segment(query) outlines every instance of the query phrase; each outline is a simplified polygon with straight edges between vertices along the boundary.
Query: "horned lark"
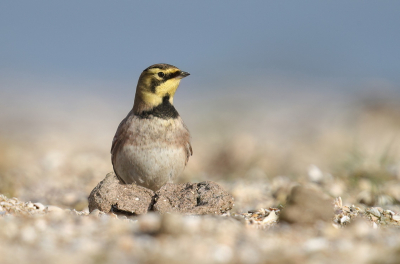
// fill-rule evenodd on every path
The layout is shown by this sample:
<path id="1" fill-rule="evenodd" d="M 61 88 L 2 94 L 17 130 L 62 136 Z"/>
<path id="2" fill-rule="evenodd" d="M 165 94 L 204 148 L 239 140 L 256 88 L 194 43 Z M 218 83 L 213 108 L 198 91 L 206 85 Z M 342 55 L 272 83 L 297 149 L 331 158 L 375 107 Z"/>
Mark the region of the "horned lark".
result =
<path id="1" fill-rule="evenodd" d="M 134 183 L 153 190 L 157 190 L 166 183 L 172 181 L 182 173 L 192 153 L 192 149 L 190 141 L 190 133 L 173 105 L 173 98 L 182 78 L 187 77 L 189 73 L 182 71 L 176 67 L 168 64 L 155 64 L 145 69 L 140 76 L 138 81 L 133 108 L 119 125 L 112 143 L 111 153 L 113 168 L 118 178 L 126 184 Z"/>

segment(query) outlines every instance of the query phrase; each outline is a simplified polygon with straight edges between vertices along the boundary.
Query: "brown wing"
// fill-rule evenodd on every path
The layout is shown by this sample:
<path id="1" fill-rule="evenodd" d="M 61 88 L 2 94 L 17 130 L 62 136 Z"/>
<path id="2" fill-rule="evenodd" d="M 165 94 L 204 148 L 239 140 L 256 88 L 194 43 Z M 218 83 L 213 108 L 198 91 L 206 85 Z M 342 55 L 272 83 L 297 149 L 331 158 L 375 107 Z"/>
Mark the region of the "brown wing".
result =
<path id="1" fill-rule="evenodd" d="M 185 138 L 186 144 L 186 152 L 187 156 L 185 164 L 186 166 L 188 162 L 191 155 L 192 157 L 193 153 L 193 150 L 192 150 L 190 133 L 185 123 L 182 121 L 183 126 L 186 131 L 184 138 Z"/>
<path id="2" fill-rule="evenodd" d="M 189 157 L 193 155 L 193 152 L 192 147 L 190 141 L 188 141 L 186 145 L 186 152 L 187 156 L 185 164 L 186 166 L 189 160 Z"/>
<path id="3" fill-rule="evenodd" d="M 122 146 L 126 140 L 128 131 L 128 127 L 130 124 L 131 119 L 130 116 L 130 112 L 121 122 L 118 127 L 112 142 L 111 151 L 111 156 L 113 166 L 115 163 L 116 154 Z"/>

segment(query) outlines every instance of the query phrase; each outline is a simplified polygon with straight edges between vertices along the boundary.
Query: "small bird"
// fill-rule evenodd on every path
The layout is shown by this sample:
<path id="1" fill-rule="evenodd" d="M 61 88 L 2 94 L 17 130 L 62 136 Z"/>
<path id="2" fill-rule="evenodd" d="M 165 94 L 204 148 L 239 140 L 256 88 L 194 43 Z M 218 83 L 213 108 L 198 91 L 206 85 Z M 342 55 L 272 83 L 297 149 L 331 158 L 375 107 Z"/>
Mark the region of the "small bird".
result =
<path id="1" fill-rule="evenodd" d="M 172 181 L 182 173 L 190 157 L 193 153 L 190 141 L 190 133 L 173 104 L 173 98 L 182 78 L 187 77 L 189 73 L 169 64 L 154 64 L 143 71 L 138 80 L 133 108 L 119 125 L 112 142 L 111 153 L 111 158 L 115 174 L 125 184 L 133 183 L 155 191 L 159 189 L 165 184 Z"/>

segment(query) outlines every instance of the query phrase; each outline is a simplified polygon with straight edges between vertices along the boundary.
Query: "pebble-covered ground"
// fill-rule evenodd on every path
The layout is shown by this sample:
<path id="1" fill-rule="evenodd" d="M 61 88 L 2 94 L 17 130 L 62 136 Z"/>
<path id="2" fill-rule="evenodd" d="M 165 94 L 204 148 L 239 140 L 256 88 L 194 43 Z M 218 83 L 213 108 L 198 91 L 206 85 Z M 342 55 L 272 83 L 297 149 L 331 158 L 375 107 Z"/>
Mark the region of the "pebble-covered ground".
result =
<path id="1" fill-rule="evenodd" d="M 295 104 L 286 105 L 270 101 L 266 104 L 263 96 L 262 106 L 253 101 L 240 113 L 233 107 L 219 111 L 186 105 L 186 111 L 182 106 L 182 115 L 192 133 L 194 152 L 180 182 L 199 182 L 210 180 L 219 184 L 235 198 L 235 205 L 229 214 L 221 216 L 194 216 L 149 214 L 129 217 L 94 211 L 89 215 L 87 198 L 94 187 L 112 170 L 109 151 L 112 137 L 119 122 L 127 111 L 117 104 L 83 105 L 70 112 L 53 109 L 32 110 L 31 116 L 26 110 L 9 117 L 10 111 L 1 111 L 0 118 L 0 239 L 0 263 L 240 263 L 400 263 L 400 139 L 400 106 L 396 100 L 382 101 L 351 102 L 347 105 L 312 104 L 301 101 L 302 109 L 296 108 Z M 299 199 L 294 203 L 297 218 L 305 221 L 284 221 L 284 210 L 289 208 L 288 198 L 295 187 L 300 185 L 310 187 L 325 195 L 330 202 L 326 205 Z M 333 212 L 328 221 L 307 223 L 328 207 Z M 195 109 L 204 116 L 190 113 Z M 117 114 L 113 106 L 122 108 Z"/>
<path id="2" fill-rule="evenodd" d="M 156 213 L 129 217 L 116 215 L 112 213 L 106 214 L 97 210 L 92 212 L 67 209 L 39 203 L 26 202 L 0 195 L 0 263 L 341 263 L 398 263 L 400 256 L 400 214 L 380 207 L 361 208 L 354 205 L 344 205 L 340 197 L 332 201 L 333 218 L 330 222 L 317 221 L 313 224 L 288 224 L 279 220 L 281 208 L 262 208 L 243 213 L 232 213 L 221 216 L 187 216 L 172 214 L 160 215 Z M 304 207 L 304 215 L 311 213 Z"/>

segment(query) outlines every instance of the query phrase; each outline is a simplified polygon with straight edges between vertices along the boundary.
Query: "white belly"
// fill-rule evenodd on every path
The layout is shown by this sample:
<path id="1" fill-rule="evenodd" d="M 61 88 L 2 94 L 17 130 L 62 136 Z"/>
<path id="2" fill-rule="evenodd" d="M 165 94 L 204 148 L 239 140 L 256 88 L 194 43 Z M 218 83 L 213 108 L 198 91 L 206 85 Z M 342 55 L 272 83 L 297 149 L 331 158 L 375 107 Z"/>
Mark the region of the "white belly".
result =
<path id="1" fill-rule="evenodd" d="M 125 145 L 116 157 L 115 171 L 126 183 L 134 183 L 153 190 L 157 190 L 166 183 L 174 180 L 181 174 L 185 167 L 186 153 L 182 147 L 167 145 L 163 146 L 159 144 L 152 144 L 145 146 L 141 145 L 137 146 L 131 145 Z"/>

